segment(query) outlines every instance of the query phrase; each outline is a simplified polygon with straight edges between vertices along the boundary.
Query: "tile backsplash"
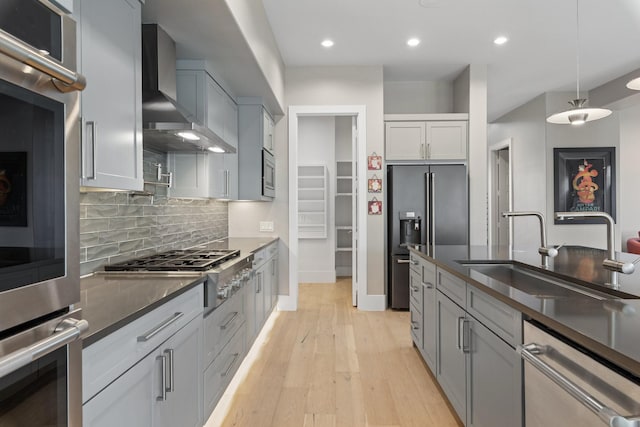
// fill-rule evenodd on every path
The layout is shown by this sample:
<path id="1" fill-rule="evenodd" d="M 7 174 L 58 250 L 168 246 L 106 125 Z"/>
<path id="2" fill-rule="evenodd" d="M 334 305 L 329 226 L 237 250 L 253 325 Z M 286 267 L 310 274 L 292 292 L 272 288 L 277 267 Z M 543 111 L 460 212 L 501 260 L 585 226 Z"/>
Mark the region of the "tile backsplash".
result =
<path id="1" fill-rule="evenodd" d="M 181 249 L 228 236 L 228 203 L 223 201 L 196 199 L 180 199 L 167 197 L 165 188 L 159 187 L 155 195 L 141 195 L 113 192 L 92 192 L 80 194 L 80 263 L 81 274 L 86 274 L 98 270 L 104 265 L 172 249 Z M 155 181 L 155 170 L 153 163 L 157 163 L 156 154 L 145 151 L 145 179 Z"/>

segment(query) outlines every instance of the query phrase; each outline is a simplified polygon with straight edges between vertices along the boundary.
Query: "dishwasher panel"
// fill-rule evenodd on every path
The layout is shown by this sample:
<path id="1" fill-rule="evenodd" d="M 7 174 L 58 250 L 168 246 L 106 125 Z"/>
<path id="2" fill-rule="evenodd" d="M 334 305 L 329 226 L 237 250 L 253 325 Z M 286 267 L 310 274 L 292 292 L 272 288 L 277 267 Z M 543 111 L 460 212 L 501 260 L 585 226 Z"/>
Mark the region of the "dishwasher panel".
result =
<path id="1" fill-rule="evenodd" d="M 524 346 L 519 346 L 518 350 L 525 361 L 525 418 L 527 427 L 550 427 L 559 426 L 601 427 L 607 425 L 614 427 L 623 427 L 640 426 L 640 386 L 604 364 L 528 322 L 524 322 Z"/>

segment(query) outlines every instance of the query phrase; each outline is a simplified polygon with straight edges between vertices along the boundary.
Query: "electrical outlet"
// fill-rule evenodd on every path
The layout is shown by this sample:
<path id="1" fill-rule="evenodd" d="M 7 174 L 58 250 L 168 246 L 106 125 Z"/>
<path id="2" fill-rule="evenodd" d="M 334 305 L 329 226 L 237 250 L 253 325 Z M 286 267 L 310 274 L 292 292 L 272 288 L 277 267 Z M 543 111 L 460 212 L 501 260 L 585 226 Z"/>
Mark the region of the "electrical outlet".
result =
<path id="1" fill-rule="evenodd" d="M 274 225 L 273 221 L 260 221 L 259 226 L 259 231 L 262 232 L 273 232 L 274 230 Z"/>

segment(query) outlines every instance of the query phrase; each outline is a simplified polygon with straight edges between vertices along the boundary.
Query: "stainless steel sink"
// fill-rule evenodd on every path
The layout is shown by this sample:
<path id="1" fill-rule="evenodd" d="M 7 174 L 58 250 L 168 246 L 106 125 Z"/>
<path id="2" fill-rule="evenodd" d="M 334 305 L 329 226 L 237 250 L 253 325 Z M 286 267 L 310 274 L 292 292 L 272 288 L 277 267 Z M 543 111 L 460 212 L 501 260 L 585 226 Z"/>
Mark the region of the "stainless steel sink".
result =
<path id="1" fill-rule="evenodd" d="M 605 290 L 600 291 L 584 284 L 572 282 L 558 278 L 548 273 L 520 264 L 508 261 L 501 262 L 497 261 L 458 261 L 458 263 L 467 267 L 476 272 L 530 295 L 542 298 L 567 298 L 574 297 L 579 294 L 600 300 L 625 298 L 623 296 L 610 294 Z"/>

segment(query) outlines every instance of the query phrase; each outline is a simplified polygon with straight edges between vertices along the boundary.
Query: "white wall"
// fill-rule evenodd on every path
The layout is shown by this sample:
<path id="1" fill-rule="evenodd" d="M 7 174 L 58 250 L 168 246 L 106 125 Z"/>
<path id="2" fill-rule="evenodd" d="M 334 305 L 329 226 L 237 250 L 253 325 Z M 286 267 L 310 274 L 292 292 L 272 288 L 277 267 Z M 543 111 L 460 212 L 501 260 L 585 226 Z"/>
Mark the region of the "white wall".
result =
<path id="1" fill-rule="evenodd" d="M 555 225 L 553 220 L 554 208 L 554 169 L 553 148 L 560 147 L 616 147 L 616 153 L 618 157 L 619 133 L 619 121 L 616 112 L 609 117 L 577 126 L 546 124 L 546 162 L 547 166 L 546 183 L 546 206 L 545 215 L 547 219 L 547 230 L 550 243 L 587 246 L 606 249 L 607 241 L 606 226 L 599 224 L 561 224 Z M 547 93 L 546 98 L 546 115 L 564 110 L 568 105 L 566 101 L 576 96 L 572 93 Z M 616 248 L 620 251 L 619 238 L 616 238 Z M 615 182 L 620 182 L 617 176 Z M 616 218 L 618 225 L 620 220 Z"/>
<path id="2" fill-rule="evenodd" d="M 391 114 L 432 113 L 442 113 L 461 112 L 453 110 L 453 86 L 451 82 L 443 81 L 409 81 L 407 82 L 384 82 L 384 114 Z"/>
<path id="3" fill-rule="evenodd" d="M 626 240 L 632 237 L 637 237 L 640 230 L 640 193 L 638 189 L 638 179 L 640 156 L 640 103 L 619 112 L 620 128 L 620 134 L 618 172 L 619 178 L 618 194 L 619 220 L 621 236 L 622 248 L 626 250 Z"/>
<path id="4" fill-rule="evenodd" d="M 339 116 L 335 118 L 335 134 L 336 142 L 335 153 L 336 161 L 350 161 L 352 158 L 352 117 L 348 116 Z"/>
<path id="5" fill-rule="evenodd" d="M 335 161 L 335 135 L 336 119 L 331 116 L 318 117 L 300 117 L 298 121 L 298 165 L 323 165 L 327 167 L 329 187 L 327 213 L 328 211 L 327 238 L 323 239 L 299 239 L 298 246 L 298 273 L 300 282 L 315 283 L 330 283 L 335 282 L 336 275 L 335 268 L 335 216 L 334 205 L 336 166 Z"/>
<path id="6" fill-rule="evenodd" d="M 542 95 L 515 109 L 489 125 L 489 137 L 490 145 L 494 145 L 508 138 L 512 138 L 511 154 L 512 158 L 513 182 L 513 210 L 518 211 L 535 211 L 546 212 L 546 198 L 545 194 L 547 177 L 546 166 L 546 140 L 545 117 L 546 108 L 545 96 Z M 514 249 L 519 250 L 536 248 L 540 245 L 539 229 L 537 219 L 530 217 L 513 219 L 513 241 Z"/>
<path id="7" fill-rule="evenodd" d="M 469 194 L 469 241 L 471 245 L 486 245 L 488 240 L 487 213 L 487 182 L 488 178 L 487 165 L 487 69 L 486 65 L 472 64 L 466 68 L 454 82 L 454 107 L 457 112 L 469 112 L 468 135 L 469 139 L 468 146 Z"/>
<path id="8" fill-rule="evenodd" d="M 285 88 L 285 97 L 289 106 L 318 105 L 366 105 L 366 134 L 367 142 L 366 153 L 384 153 L 383 94 L 383 73 L 381 65 L 368 67 L 338 67 L 290 68 L 286 69 Z M 384 223 L 383 216 L 368 216 L 366 225 L 367 239 L 367 295 L 385 295 L 384 282 Z M 282 120 L 279 125 L 286 126 L 286 121 Z M 279 133 L 278 138 L 287 136 Z M 378 195 L 379 199 L 385 195 Z"/>

